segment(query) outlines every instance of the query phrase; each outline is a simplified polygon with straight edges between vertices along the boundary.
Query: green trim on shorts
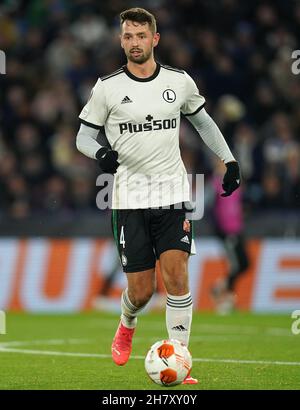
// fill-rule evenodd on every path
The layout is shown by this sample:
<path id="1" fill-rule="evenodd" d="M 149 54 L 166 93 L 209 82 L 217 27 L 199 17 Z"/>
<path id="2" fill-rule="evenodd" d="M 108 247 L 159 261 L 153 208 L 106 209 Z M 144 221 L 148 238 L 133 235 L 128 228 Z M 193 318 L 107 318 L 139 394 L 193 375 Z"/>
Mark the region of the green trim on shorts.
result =
<path id="1" fill-rule="evenodd" d="M 115 209 L 112 210 L 113 227 L 113 233 L 114 239 L 116 243 L 116 244 L 118 248 L 118 240 L 117 223 L 117 210 Z"/>

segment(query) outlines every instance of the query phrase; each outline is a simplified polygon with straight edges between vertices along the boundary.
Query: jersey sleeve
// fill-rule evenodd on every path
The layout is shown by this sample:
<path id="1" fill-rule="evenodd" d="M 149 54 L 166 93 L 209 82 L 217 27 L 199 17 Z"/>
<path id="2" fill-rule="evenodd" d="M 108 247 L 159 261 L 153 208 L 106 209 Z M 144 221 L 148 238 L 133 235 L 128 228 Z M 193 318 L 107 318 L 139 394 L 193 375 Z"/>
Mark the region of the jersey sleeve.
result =
<path id="1" fill-rule="evenodd" d="M 88 101 L 82 110 L 79 116 L 80 121 L 84 124 L 89 126 L 93 128 L 99 129 L 105 124 L 108 113 L 107 103 L 106 102 L 105 91 L 103 83 L 99 78 L 92 90 Z"/>
<path id="2" fill-rule="evenodd" d="M 188 116 L 196 114 L 198 112 L 204 107 L 205 103 L 205 99 L 201 94 L 200 96 L 199 91 L 193 79 L 185 72 L 185 99 L 181 107 L 181 111 L 183 115 Z"/>

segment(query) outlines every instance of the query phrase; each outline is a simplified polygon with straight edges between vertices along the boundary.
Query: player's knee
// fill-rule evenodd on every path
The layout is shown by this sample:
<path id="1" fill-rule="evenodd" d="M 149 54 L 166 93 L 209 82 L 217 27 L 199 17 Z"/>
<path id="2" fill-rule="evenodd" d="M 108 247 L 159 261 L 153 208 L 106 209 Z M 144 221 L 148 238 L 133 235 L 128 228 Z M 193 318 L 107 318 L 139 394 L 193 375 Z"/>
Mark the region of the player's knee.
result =
<path id="1" fill-rule="evenodd" d="M 175 296 L 180 296 L 188 293 L 189 292 L 189 288 L 188 283 L 187 281 L 181 278 L 177 279 L 170 280 L 164 284 L 167 290 L 168 294 Z"/>
<path id="2" fill-rule="evenodd" d="M 169 257 L 165 259 L 161 259 L 161 269 L 163 273 L 171 277 L 172 276 L 176 275 L 176 276 L 186 272 L 187 268 L 187 262 L 188 254 L 184 254 L 180 256 L 182 257 L 173 258 Z"/>
<path id="3" fill-rule="evenodd" d="M 173 269 L 169 269 L 165 272 L 164 277 L 164 282 L 167 292 L 172 295 L 180 295 L 188 293 L 189 289 L 188 281 L 188 277 L 186 271 L 184 270 Z"/>
<path id="4" fill-rule="evenodd" d="M 188 293 L 189 289 L 187 272 L 183 269 L 173 268 L 175 269 L 168 268 L 164 273 L 164 284 L 168 293 L 174 295 L 180 295 Z"/>

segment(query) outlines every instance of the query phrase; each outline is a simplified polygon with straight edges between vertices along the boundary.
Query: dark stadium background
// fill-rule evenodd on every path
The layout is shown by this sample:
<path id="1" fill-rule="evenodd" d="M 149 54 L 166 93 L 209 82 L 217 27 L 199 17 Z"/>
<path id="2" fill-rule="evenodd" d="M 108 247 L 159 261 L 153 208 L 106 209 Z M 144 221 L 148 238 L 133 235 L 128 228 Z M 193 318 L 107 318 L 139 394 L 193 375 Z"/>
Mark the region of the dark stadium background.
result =
<path id="1" fill-rule="evenodd" d="M 28 310 L 59 310 L 91 307 L 91 297 L 100 290 L 103 273 L 112 278 L 102 284 L 104 294 L 109 294 L 114 281 L 119 277 L 115 303 L 119 308 L 118 293 L 125 283 L 113 246 L 109 209 L 101 212 L 96 205 L 96 196 L 100 188 L 95 184 L 100 171 L 96 162 L 86 157 L 76 149 L 75 139 L 79 126 L 78 115 L 87 100 L 98 77 L 111 73 L 125 63 L 119 40 L 119 12 L 136 5 L 149 9 L 156 16 L 161 40 L 155 51 L 158 61 L 187 71 L 194 79 L 207 101 L 206 109 L 218 124 L 241 167 L 243 184 L 241 188 L 245 221 L 244 235 L 249 242 L 250 268 L 238 287 L 239 308 L 265 310 L 298 308 L 300 299 L 298 254 L 300 226 L 300 77 L 293 69 L 293 51 L 300 48 L 300 1 L 174 0 L 129 1 L 5 0 L 0 4 L 0 49 L 7 54 L 6 74 L 0 75 L 0 234 L 2 253 L 9 267 L 1 263 L 0 280 L 7 285 L 0 290 L 0 309 L 23 309 L 22 293 L 28 296 Z M 226 274 L 225 259 L 220 263 L 221 246 L 214 236 L 212 213 L 208 202 L 204 218 L 194 224 L 197 239 L 205 241 L 198 246 L 198 259 L 191 260 L 191 279 L 197 309 L 212 308 L 208 290 L 219 273 Z M 213 171 L 215 157 L 183 117 L 180 137 L 182 154 L 188 173 L 203 174 L 208 188 Z M 66 275 L 71 275 L 80 290 L 86 287 L 86 295 L 73 301 L 68 308 L 55 299 L 62 291 Z M 44 307 L 35 304 L 40 281 L 29 275 L 45 275 Z M 209 258 L 214 258 L 212 267 Z"/>
<path id="2" fill-rule="evenodd" d="M 118 28 L 118 13 L 124 9 L 138 4 L 153 11 L 157 18 L 161 41 L 156 51 L 157 59 L 163 63 L 184 69 L 194 77 L 207 102 L 207 110 L 219 125 L 241 165 L 243 176 L 243 192 L 248 232 L 253 235 L 299 234 L 300 176 L 300 77 L 291 73 L 292 51 L 300 47 L 300 4 L 296 1 L 243 1 L 229 0 L 201 1 L 185 0 L 121 1 L 82 1 L 52 0 L 10 1 L 1 1 L 0 12 L 0 48 L 7 53 L 7 75 L 0 75 L 0 206 L 0 231 L 2 235 L 30 234 L 37 235 L 110 235 L 107 213 L 98 211 L 95 205 L 97 165 L 76 150 L 75 137 L 78 130 L 78 115 L 98 77 L 113 71 L 126 62 L 119 47 Z M 211 171 L 211 161 L 207 151 L 192 129 L 183 122 L 181 133 L 182 154 L 188 170 L 209 175 Z M 201 232 L 211 233 L 206 218 L 201 225 Z"/>

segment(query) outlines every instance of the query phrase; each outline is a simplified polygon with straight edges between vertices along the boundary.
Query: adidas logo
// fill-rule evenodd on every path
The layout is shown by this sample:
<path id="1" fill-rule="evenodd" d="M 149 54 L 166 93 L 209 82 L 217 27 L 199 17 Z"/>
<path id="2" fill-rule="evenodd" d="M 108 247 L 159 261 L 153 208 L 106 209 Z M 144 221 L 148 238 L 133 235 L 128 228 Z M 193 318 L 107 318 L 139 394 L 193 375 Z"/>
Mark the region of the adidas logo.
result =
<path id="1" fill-rule="evenodd" d="M 121 102 L 121 104 L 128 103 L 132 103 L 133 101 L 127 96 L 125 96 Z"/>
<path id="2" fill-rule="evenodd" d="M 175 326 L 171 329 L 173 330 L 182 331 L 187 331 L 187 329 L 182 325 L 177 325 L 179 326 Z"/>
<path id="3" fill-rule="evenodd" d="M 186 242 L 184 243 L 190 244 L 190 242 L 188 236 L 187 235 L 185 236 L 181 239 L 181 242 Z"/>

